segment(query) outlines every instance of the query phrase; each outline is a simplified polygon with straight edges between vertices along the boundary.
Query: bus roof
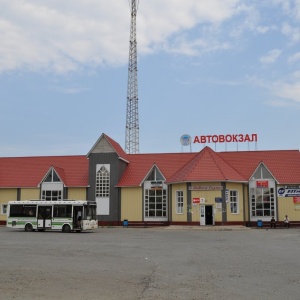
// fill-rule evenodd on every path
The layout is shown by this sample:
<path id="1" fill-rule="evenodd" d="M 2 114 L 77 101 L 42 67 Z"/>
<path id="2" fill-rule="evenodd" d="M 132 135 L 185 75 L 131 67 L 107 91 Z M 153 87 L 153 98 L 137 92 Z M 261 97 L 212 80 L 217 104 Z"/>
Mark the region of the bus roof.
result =
<path id="1" fill-rule="evenodd" d="M 60 204 L 70 204 L 74 205 L 79 204 L 77 205 L 90 204 L 96 204 L 96 202 L 95 201 L 81 200 L 67 200 L 49 201 L 37 199 L 33 199 L 31 200 L 13 201 L 9 201 L 8 204 L 41 204 L 45 205 Z"/>

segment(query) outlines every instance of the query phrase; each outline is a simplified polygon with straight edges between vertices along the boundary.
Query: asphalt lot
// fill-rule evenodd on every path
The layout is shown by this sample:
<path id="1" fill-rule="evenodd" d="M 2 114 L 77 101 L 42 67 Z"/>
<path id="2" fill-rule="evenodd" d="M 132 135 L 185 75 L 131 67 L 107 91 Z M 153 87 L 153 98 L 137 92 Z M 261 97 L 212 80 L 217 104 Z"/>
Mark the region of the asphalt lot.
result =
<path id="1" fill-rule="evenodd" d="M 300 229 L 275 229 L 221 230 L 174 229 L 156 228 L 100 228 L 92 232 L 74 233 L 48 232 L 26 232 L 0 227 L 0 250 L 1 256 L 0 299 L 74 299 L 102 299 L 107 300 L 118 299 L 148 299 L 276 299 L 299 299 L 300 287 Z"/>

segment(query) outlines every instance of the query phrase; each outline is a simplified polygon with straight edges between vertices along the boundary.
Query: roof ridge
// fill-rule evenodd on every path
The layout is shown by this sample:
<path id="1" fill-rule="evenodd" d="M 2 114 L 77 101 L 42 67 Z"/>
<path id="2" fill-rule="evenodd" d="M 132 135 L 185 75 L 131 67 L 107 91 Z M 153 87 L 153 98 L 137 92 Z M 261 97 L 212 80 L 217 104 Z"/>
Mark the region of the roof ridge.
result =
<path id="1" fill-rule="evenodd" d="M 195 153 L 195 154 L 189 161 L 178 170 L 177 170 L 175 174 L 172 175 L 172 177 L 176 174 L 180 173 L 181 172 L 186 169 L 187 170 L 183 176 L 183 178 L 187 178 L 189 174 L 191 174 L 194 169 L 196 168 L 197 164 L 201 159 L 206 151 L 208 151 L 205 149 L 211 149 L 207 146 L 200 151 L 201 152 Z M 191 166 L 191 167 L 188 166 L 192 165 Z"/>
<path id="2" fill-rule="evenodd" d="M 237 170 L 228 162 L 216 152 L 213 152 L 214 154 L 215 155 L 221 160 L 225 163 L 236 172 L 242 177 L 244 178 L 244 176 Z M 215 156 L 213 157 L 212 155 L 212 158 L 216 163 L 217 166 L 224 177 L 225 178 L 227 177 L 225 173 L 223 171 L 219 166 L 215 160 Z M 211 151 L 213 151 L 212 148 Z"/>

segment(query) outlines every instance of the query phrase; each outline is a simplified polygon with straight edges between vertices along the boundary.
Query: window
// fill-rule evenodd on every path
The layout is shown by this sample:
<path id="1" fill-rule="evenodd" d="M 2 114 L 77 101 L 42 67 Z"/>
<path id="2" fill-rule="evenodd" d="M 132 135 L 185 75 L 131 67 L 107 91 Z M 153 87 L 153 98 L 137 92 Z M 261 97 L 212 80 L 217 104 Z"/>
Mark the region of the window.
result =
<path id="1" fill-rule="evenodd" d="M 54 201 L 61 200 L 62 198 L 62 191 L 58 190 L 59 191 L 55 190 L 43 190 L 42 193 L 42 200 L 50 201 Z"/>
<path id="2" fill-rule="evenodd" d="M 10 208 L 10 217 L 36 217 L 36 205 L 27 205 L 17 204 L 15 205 L 11 205 Z"/>
<path id="3" fill-rule="evenodd" d="M 54 169 L 51 169 L 51 170 L 48 174 L 44 181 L 45 182 L 60 182 L 60 180 L 57 174 Z"/>
<path id="4" fill-rule="evenodd" d="M 84 209 L 85 214 L 84 219 L 90 220 L 94 220 L 97 219 L 96 211 L 96 207 L 95 205 L 91 205 L 87 204 L 89 205 L 85 206 L 85 211 Z"/>
<path id="5" fill-rule="evenodd" d="M 271 187 L 269 188 L 262 188 L 258 187 L 260 188 L 251 188 L 250 190 L 251 202 L 251 207 L 252 215 L 253 217 L 258 216 L 258 217 L 265 216 L 275 216 L 275 189 Z"/>
<path id="6" fill-rule="evenodd" d="M 110 187 L 110 174 L 106 167 L 105 166 L 101 166 L 96 175 L 96 196 L 97 198 L 102 197 L 109 197 Z"/>
<path id="7" fill-rule="evenodd" d="M 148 176 L 146 180 L 149 181 L 164 181 L 164 179 L 162 175 L 157 168 L 153 168 L 149 175 Z"/>
<path id="8" fill-rule="evenodd" d="M 167 219 L 167 189 L 164 184 L 164 180 L 165 180 L 163 176 L 155 165 L 150 171 L 144 182 L 144 217 L 151 219 Z"/>
<path id="9" fill-rule="evenodd" d="M 71 218 L 72 216 L 72 205 L 54 205 L 53 216 L 53 217 L 62 218 Z"/>
<path id="10" fill-rule="evenodd" d="M 262 217 L 268 217 L 276 216 L 276 202 L 275 181 L 272 175 L 262 162 L 258 167 L 249 183 L 249 196 L 250 202 L 251 220 L 256 220 Z M 260 181 L 263 181 L 263 185 L 262 185 Z"/>
<path id="11" fill-rule="evenodd" d="M 6 216 L 7 210 L 7 204 L 2 204 L 1 207 L 1 214 L 5 214 Z"/>
<path id="12" fill-rule="evenodd" d="M 238 206 L 239 202 L 238 195 L 238 191 L 234 190 L 230 190 L 230 206 L 231 214 L 238 214 L 239 212 L 239 208 Z"/>
<path id="13" fill-rule="evenodd" d="M 183 191 L 176 191 L 176 213 L 179 214 L 183 214 Z"/>
<path id="14" fill-rule="evenodd" d="M 166 190 L 164 189 L 146 189 L 145 192 L 145 217 L 166 217 L 167 215 L 167 203 Z"/>
<path id="15" fill-rule="evenodd" d="M 62 200 L 63 198 L 63 183 L 60 179 L 57 173 L 54 169 L 55 168 L 51 167 L 47 174 L 47 175 L 41 185 L 41 198 L 42 200 L 51 201 L 55 201 Z"/>

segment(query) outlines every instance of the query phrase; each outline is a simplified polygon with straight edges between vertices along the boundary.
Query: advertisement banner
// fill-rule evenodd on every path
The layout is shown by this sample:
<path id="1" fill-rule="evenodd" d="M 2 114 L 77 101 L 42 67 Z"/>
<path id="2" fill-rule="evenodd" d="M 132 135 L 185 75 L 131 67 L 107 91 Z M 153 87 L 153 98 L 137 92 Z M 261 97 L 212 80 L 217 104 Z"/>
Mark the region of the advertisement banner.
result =
<path id="1" fill-rule="evenodd" d="M 257 187 L 260 188 L 267 188 L 268 187 L 268 183 L 270 182 L 267 181 L 257 181 L 256 184 Z"/>
<path id="2" fill-rule="evenodd" d="M 200 203 L 200 198 L 193 198 L 193 204 L 197 204 Z"/>
<path id="3" fill-rule="evenodd" d="M 284 187 L 280 187 L 278 188 L 277 189 L 277 193 L 278 197 L 300 197 L 300 188 Z"/>

